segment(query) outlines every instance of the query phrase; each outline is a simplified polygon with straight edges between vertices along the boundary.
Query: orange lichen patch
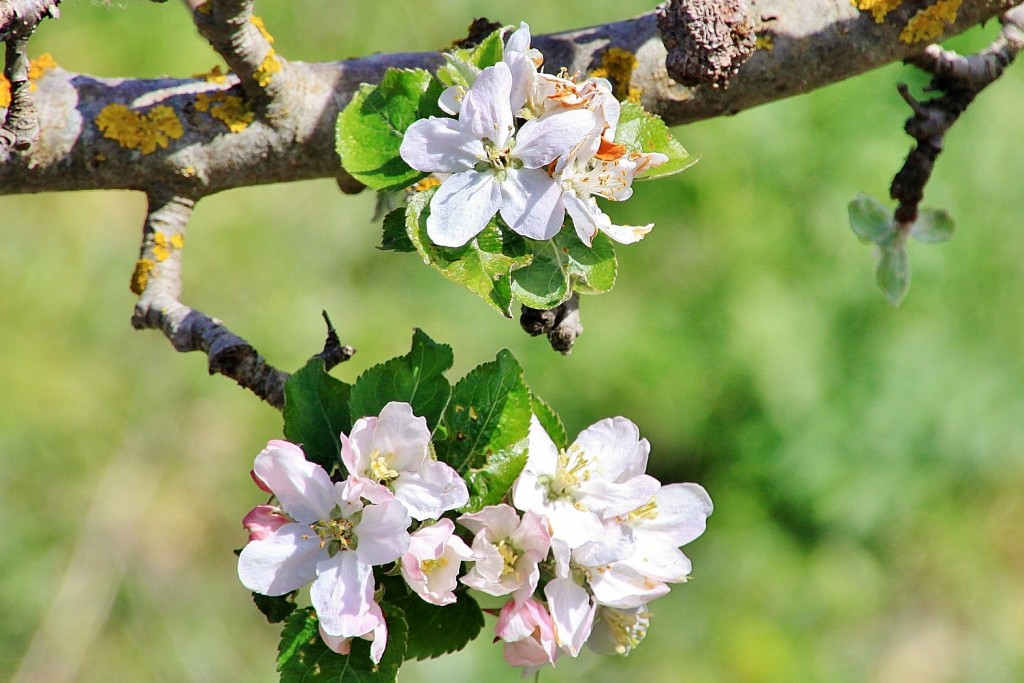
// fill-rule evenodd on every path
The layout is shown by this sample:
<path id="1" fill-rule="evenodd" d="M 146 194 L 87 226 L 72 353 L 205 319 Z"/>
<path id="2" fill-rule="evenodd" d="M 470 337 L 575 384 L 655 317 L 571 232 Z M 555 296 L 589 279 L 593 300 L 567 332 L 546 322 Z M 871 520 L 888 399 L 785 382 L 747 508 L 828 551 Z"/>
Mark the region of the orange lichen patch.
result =
<path id="1" fill-rule="evenodd" d="M 192 74 L 194 78 L 202 78 L 211 83 L 225 83 L 227 80 L 227 74 L 222 71 L 220 65 L 215 65 L 209 72 Z"/>
<path id="2" fill-rule="evenodd" d="M 155 232 L 153 236 L 153 243 L 152 252 L 156 262 L 161 262 L 166 260 L 170 257 L 174 250 L 179 250 L 183 248 L 184 244 L 184 238 L 179 232 L 168 236 L 160 232 Z"/>
<path id="3" fill-rule="evenodd" d="M 211 116 L 223 122 L 231 132 L 237 133 L 245 129 L 254 119 L 254 114 L 244 101 L 239 97 L 222 92 L 212 93 L 201 93 L 197 95 L 195 106 L 198 111 L 209 112 Z"/>
<path id="4" fill-rule="evenodd" d="M 264 59 L 258 68 L 254 76 L 261 87 L 266 87 L 272 79 L 274 74 L 280 72 L 282 68 L 282 64 L 276 56 L 276 51 L 272 48 L 268 50 Z"/>
<path id="5" fill-rule="evenodd" d="M 9 106 L 11 99 L 11 95 L 10 84 L 4 76 L 0 73 L 0 108 L 6 108 Z"/>
<path id="6" fill-rule="evenodd" d="M 861 11 L 870 11 L 875 22 L 882 23 L 887 15 L 898 7 L 902 2 L 902 0 L 851 0 L 851 4 Z"/>
<path id="7" fill-rule="evenodd" d="M 265 24 L 261 17 L 253 15 L 250 20 L 256 27 L 267 41 L 267 42 L 272 44 L 276 41 L 266 28 Z"/>
<path id="8" fill-rule="evenodd" d="M 42 53 L 36 59 L 30 60 L 28 75 L 30 80 L 35 80 L 42 76 L 45 72 L 58 66 L 58 65 L 51 53 Z"/>
<path id="9" fill-rule="evenodd" d="M 144 258 L 139 258 L 131 277 L 130 286 L 131 291 L 137 295 L 141 295 L 145 289 L 152 274 L 155 268 L 155 263 L 152 259 Z"/>
<path id="10" fill-rule="evenodd" d="M 634 53 L 615 47 L 611 47 L 602 54 L 600 67 L 591 72 L 591 76 L 609 79 L 613 85 L 613 92 L 618 99 L 639 102 L 641 94 L 640 89 L 630 85 L 633 71 L 639 63 Z"/>
<path id="11" fill-rule="evenodd" d="M 167 148 L 171 139 L 179 139 L 184 133 L 182 125 L 176 113 L 171 107 L 164 105 L 155 106 L 146 113 L 136 112 L 124 104 L 116 103 L 105 106 L 94 119 L 97 127 L 106 138 L 116 140 L 123 148 L 138 149 L 144 154 L 153 153 L 158 147 Z"/>
<path id="12" fill-rule="evenodd" d="M 940 0 L 933 5 L 917 12 L 910 20 L 904 28 L 899 37 L 902 42 L 909 44 L 930 41 L 940 37 L 947 28 L 955 23 L 962 0 Z"/>
<path id="13" fill-rule="evenodd" d="M 435 176 L 431 175 L 414 184 L 411 189 L 416 192 L 421 192 L 440 185 L 441 181 Z"/>

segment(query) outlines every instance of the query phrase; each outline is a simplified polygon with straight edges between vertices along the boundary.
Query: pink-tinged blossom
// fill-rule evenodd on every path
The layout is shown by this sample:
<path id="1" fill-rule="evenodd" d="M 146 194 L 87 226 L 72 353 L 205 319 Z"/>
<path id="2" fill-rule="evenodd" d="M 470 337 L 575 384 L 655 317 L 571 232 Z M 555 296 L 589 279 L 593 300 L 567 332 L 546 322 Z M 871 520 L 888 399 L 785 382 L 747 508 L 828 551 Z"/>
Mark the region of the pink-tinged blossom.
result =
<path id="1" fill-rule="evenodd" d="M 424 601 L 437 605 L 447 605 L 457 601 L 454 592 L 462 562 L 473 559 L 474 555 L 468 546 L 458 536 L 454 535 L 454 523 L 449 519 L 442 519 L 435 524 L 420 529 L 412 534 L 408 552 L 401 558 L 401 572 L 407 583 Z"/>
<path id="2" fill-rule="evenodd" d="M 249 533 L 249 541 L 260 540 L 266 538 L 291 521 L 279 507 L 267 505 L 261 505 L 254 508 L 243 519 L 243 526 Z"/>
<path id="3" fill-rule="evenodd" d="M 499 596 L 514 593 L 515 602 L 522 603 L 534 593 L 539 579 L 539 563 L 547 556 L 550 544 L 550 537 L 546 523 L 539 515 L 526 511 L 521 520 L 515 508 L 504 504 L 495 506 L 489 506 L 476 513 L 462 515 L 457 521 L 475 534 L 472 544 L 475 562 L 472 568 L 462 579 L 464 584 L 491 595 Z"/>
<path id="4" fill-rule="evenodd" d="M 635 509 L 651 498 L 660 486 L 657 480 L 645 474 L 649 448 L 648 440 L 640 438 L 636 425 L 624 417 L 603 420 L 585 429 L 567 449 L 558 449 L 534 416 L 529 433 L 528 461 L 513 486 L 513 503 L 518 509 L 544 515 L 550 524 L 552 538 L 564 540 L 571 549 L 600 538 L 604 532 L 603 518 L 624 514 Z"/>
<path id="5" fill-rule="evenodd" d="M 596 607 L 589 592 L 582 586 L 577 584 L 570 575 L 553 579 L 545 585 L 544 592 L 555 629 L 557 644 L 570 656 L 576 657 L 591 633 Z"/>
<path id="6" fill-rule="evenodd" d="M 337 637 L 355 637 L 381 629 L 379 609 L 373 599 L 374 583 L 372 567 L 397 560 L 408 548 L 410 518 L 402 504 L 393 499 L 365 506 L 352 482 L 334 484 L 321 466 L 308 462 L 299 446 L 283 441 L 272 441 L 255 459 L 254 472 L 273 492 L 290 521 L 246 545 L 239 557 L 238 571 L 241 582 L 252 591 L 271 596 L 282 595 L 312 582 L 310 596 L 324 632 Z M 260 518 L 264 514 L 256 512 L 246 518 Z"/>
<path id="7" fill-rule="evenodd" d="M 348 436 L 341 434 L 342 449 L 341 458 L 348 471 L 358 482 L 362 496 L 376 503 L 393 497 L 403 504 L 411 517 L 418 520 L 440 517 L 443 512 L 463 506 L 468 502 L 469 494 L 465 482 L 451 467 L 433 458 L 429 449 L 430 433 L 424 418 L 415 416 L 410 405 L 402 402 L 389 402 L 381 411 L 379 417 L 365 417 L 357 420 Z"/>
<path id="8" fill-rule="evenodd" d="M 370 653 L 373 663 L 379 663 L 386 647 L 388 632 L 386 622 L 378 604 L 372 603 L 369 615 L 376 623 L 372 630 L 358 637 L 371 641 Z M 322 623 L 318 627 L 321 638 L 328 647 L 339 654 L 346 655 L 350 654 L 352 637 L 335 636 L 325 632 Z"/>
<path id="9" fill-rule="evenodd" d="M 547 664 L 553 664 L 561 654 L 556 639 L 554 627 L 551 617 L 541 602 L 531 598 L 520 604 L 513 600 L 508 601 L 501 609 L 495 631 L 498 638 L 505 642 L 504 649 L 504 657 L 511 666 L 523 667 L 523 678 L 528 677 Z"/>
<path id="10" fill-rule="evenodd" d="M 513 92 L 513 75 L 508 64 L 500 62 L 482 70 L 463 99 L 457 119 L 433 117 L 416 121 L 407 129 L 400 147 L 400 156 L 413 168 L 424 172 L 450 174 L 431 199 L 427 227 L 428 236 L 437 245 L 455 247 L 465 244 L 482 231 L 497 212 L 512 231 L 529 238 L 541 240 L 552 238 L 561 228 L 565 213 L 559 185 L 547 174 L 546 166 L 570 149 L 594 126 L 594 114 L 585 110 L 571 111 L 544 119 L 527 121 L 517 131 L 513 116 L 523 104 L 522 94 Z"/>

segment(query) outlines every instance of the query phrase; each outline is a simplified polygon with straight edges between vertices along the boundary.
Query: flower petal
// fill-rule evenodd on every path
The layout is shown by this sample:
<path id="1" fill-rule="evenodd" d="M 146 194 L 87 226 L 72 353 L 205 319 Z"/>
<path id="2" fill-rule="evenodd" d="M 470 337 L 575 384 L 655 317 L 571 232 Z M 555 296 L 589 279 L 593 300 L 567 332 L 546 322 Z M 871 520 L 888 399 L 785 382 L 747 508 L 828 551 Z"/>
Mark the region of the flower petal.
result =
<path id="1" fill-rule="evenodd" d="M 361 561 L 369 565 L 382 565 L 396 560 L 408 551 L 410 540 L 407 530 L 411 522 L 405 507 L 398 501 L 393 500 L 365 507 L 362 512 L 362 519 L 354 530 L 358 540 L 358 546 L 356 551 Z"/>
<path id="2" fill-rule="evenodd" d="M 411 404 L 391 401 L 382 409 L 373 431 L 373 448 L 385 453 L 393 453 L 392 467 L 399 471 L 419 469 L 429 456 L 428 445 L 430 441 L 430 433 L 425 418 L 414 415 Z"/>
<path id="3" fill-rule="evenodd" d="M 508 65 L 501 61 L 494 65 L 483 69 L 463 99 L 459 120 L 464 130 L 470 131 L 478 140 L 487 138 L 499 147 L 503 146 L 513 131 L 513 114 L 510 101 L 512 85 L 512 75 Z"/>
<path id="4" fill-rule="evenodd" d="M 340 551 L 335 556 L 317 563 L 317 577 L 310 589 L 310 598 L 325 632 L 333 636 L 354 637 L 370 632 L 377 624 L 377 619 L 369 612 L 373 603 L 374 583 L 371 566 L 361 561 L 354 551 Z"/>
<path id="5" fill-rule="evenodd" d="M 589 247 L 597 233 L 602 226 L 601 218 L 608 218 L 597 205 L 593 198 L 583 199 L 574 192 L 569 191 L 563 193 L 563 203 L 572 221 L 577 234 L 582 242 Z"/>
<path id="6" fill-rule="evenodd" d="M 542 169 L 507 169 L 505 181 L 501 183 L 501 203 L 500 212 L 502 217 L 513 231 L 531 239 L 544 240 L 551 239 L 560 230 L 565 214 L 561 189 Z"/>
<path id="7" fill-rule="evenodd" d="M 287 524 L 265 538 L 248 543 L 239 554 L 238 575 L 243 585 L 250 590 L 267 596 L 278 596 L 303 587 L 316 577 L 316 566 L 318 562 L 328 557 L 328 551 L 320 546 L 320 539 L 304 524 Z"/>
<path id="8" fill-rule="evenodd" d="M 589 593 L 570 578 L 556 578 L 548 583 L 544 589 L 559 646 L 571 656 L 576 657 L 591 632 L 596 606 L 591 601 Z"/>
<path id="9" fill-rule="evenodd" d="M 664 485 L 655 496 L 656 514 L 652 519 L 644 519 L 637 532 L 645 537 L 657 537 L 667 544 L 676 547 L 687 544 L 701 535 L 706 527 L 706 520 L 713 510 L 713 504 L 705 489 L 698 484 L 688 483 Z"/>
<path id="10" fill-rule="evenodd" d="M 526 168 L 536 169 L 547 165 L 557 157 L 567 152 L 594 128 L 595 118 L 593 113 L 584 109 L 564 111 L 542 119 L 530 120 L 523 124 L 516 136 L 516 146 L 512 155 L 522 161 Z"/>
<path id="11" fill-rule="evenodd" d="M 576 442 L 583 450 L 589 459 L 601 464 L 601 478 L 607 481 L 620 481 L 645 473 L 650 449 L 649 441 L 639 438 L 639 429 L 632 421 L 623 417 L 615 417 L 602 420 L 585 429 L 577 438 Z"/>
<path id="12" fill-rule="evenodd" d="M 464 506 L 469 500 L 468 490 L 465 482 L 453 468 L 439 461 L 428 459 L 417 471 L 402 473 L 394 482 L 395 497 L 405 505 L 411 517 L 418 520 L 440 517 L 443 512 Z"/>
<path id="13" fill-rule="evenodd" d="M 321 466 L 307 461 L 301 448 L 289 442 L 273 439 L 255 459 L 253 470 L 258 477 L 267 484 L 277 497 L 283 509 L 297 521 L 306 524 L 328 517 L 334 505 L 334 487 L 327 473 Z"/>
<path id="14" fill-rule="evenodd" d="M 430 213 L 427 218 L 427 234 L 435 244 L 448 247 L 456 247 L 464 245 L 483 230 L 499 208 L 502 200 L 500 188 L 493 173 L 469 170 L 449 177 L 442 184 L 430 201 Z"/>
<path id="15" fill-rule="evenodd" d="M 481 140 L 465 130 L 462 124 L 456 119 L 431 117 L 414 121 L 405 132 L 399 151 L 402 159 L 414 169 L 426 172 L 458 173 L 472 168 L 474 164 L 486 157 Z"/>

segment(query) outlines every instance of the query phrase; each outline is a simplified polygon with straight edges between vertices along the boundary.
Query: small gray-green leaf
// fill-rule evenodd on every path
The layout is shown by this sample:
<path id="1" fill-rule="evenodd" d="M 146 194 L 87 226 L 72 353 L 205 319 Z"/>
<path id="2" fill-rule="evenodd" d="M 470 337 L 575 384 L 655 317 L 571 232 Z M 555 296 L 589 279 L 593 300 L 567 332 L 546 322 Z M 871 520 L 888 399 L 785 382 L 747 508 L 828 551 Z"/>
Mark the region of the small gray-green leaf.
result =
<path id="1" fill-rule="evenodd" d="M 927 243 L 941 243 L 951 239 L 955 231 L 956 226 L 955 221 L 947 211 L 940 209 L 922 209 L 911 229 L 911 235 L 920 242 Z"/>
<path id="2" fill-rule="evenodd" d="M 850 225 L 855 234 L 863 241 L 880 244 L 890 239 L 895 230 L 892 219 L 892 212 L 880 202 L 872 196 L 860 193 L 848 206 Z"/>
<path id="3" fill-rule="evenodd" d="M 909 287 L 911 272 L 910 268 L 909 255 L 904 244 L 900 243 L 882 248 L 882 253 L 876 269 L 876 281 L 879 288 L 893 306 L 898 306 L 904 297 Z"/>

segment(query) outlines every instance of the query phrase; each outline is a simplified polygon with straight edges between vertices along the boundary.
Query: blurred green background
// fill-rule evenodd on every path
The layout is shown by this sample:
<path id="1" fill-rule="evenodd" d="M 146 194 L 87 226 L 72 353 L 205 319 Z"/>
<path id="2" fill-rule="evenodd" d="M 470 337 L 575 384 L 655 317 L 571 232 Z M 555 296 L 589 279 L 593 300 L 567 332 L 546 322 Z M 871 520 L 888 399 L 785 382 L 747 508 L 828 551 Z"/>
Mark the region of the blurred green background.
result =
<path id="1" fill-rule="evenodd" d="M 634 200 L 607 209 L 621 223 L 657 223 L 643 244 L 621 248 L 620 283 L 610 295 L 583 299 L 585 333 L 571 357 L 561 357 L 410 256 L 379 252 L 372 196 L 344 197 L 329 180 L 232 191 L 199 203 L 185 249 L 186 302 L 224 320 L 281 368 L 297 368 L 322 344 L 322 308 L 359 355 L 333 372 L 342 380 L 406 350 L 414 326 L 455 347 L 454 379 L 506 346 L 523 362 L 530 384 L 562 413 L 572 434 L 606 415 L 630 416 L 653 444 L 652 469 L 661 479 L 702 482 L 717 504 L 706 535 L 688 547 L 695 578 L 656 603 L 649 638 L 628 658 L 563 659 L 545 681 L 907 682 L 1024 681 L 1024 277 L 1024 206 L 1024 69 L 1018 66 L 978 100 L 949 137 L 925 203 L 946 207 L 961 227 L 946 246 L 912 245 L 914 284 L 901 309 L 890 308 L 873 285 L 873 255 L 847 228 L 846 204 L 860 190 L 882 197 L 911 144 L 900 130 L 908 111 L 895 92 L 895 82 L 925 83 L 912 69 L 897 65 L 812 94 L 675 131 L 703 160 L 681 176 L 637 187 Z M 0 670 L 22 682 L 273 681 L 278 628 L 265 623 L 236 579 L 234 549 L 246 541 L 239 520 L 260 498 L 247 475 L 254 454 L 281 430 L 279 415 L 221 377 L 208 378 L 201 354 L 177 355 L 159 333 L 132 331 L 129 286 L 145 204 L 137 193 L 92 192 L 0 198 Z M 316 60 L 444 46 L 480 14 L 509 23 L 527 20 L 538 34 L 647 11 L 652 3 L 521 0 L 515 6 L 466 0 L 430 4 L 263 0 L 257 6 L 286 58 Z M 66 69 L 108 76 L 187 76 L 218 63 L 179 4 L 66 2 L 60 20 L 41 27 L 31 53 L 50 51 Z M 487 631 L 464 653 L 404 668 L 402 681 L 517 681 Z M 998 28 L 992 25 L 956 42 L 964 50 L 985 44 Z"/>

